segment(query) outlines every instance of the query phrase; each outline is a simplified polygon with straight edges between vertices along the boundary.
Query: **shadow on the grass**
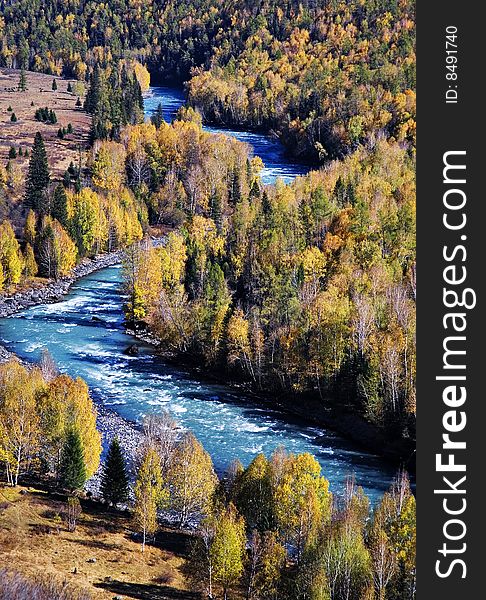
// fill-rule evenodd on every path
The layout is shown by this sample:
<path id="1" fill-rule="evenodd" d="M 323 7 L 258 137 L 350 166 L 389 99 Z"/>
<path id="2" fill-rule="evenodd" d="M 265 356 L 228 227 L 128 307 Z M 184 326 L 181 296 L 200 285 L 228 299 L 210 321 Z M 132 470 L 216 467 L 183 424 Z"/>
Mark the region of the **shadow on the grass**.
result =
<path id="1" fill-rule="evenodd" d="M 158 531 L 155 537 L 155 545 L 160 548 L 182 558 L 186 558 L 190 555 L 194 537 L 182 530 L 173 530 L 166 529 Z"/>
<path id="2" fill-rule="evenodd" d="M 105 582 L 95 584 L 95 587 L 107 590 L 111 592 L 122 596 L 139 600 L 201 600 L 201 595 L 198 593 L 178 590 L 169 586 L 148 584 L 143 584 L 115 581 Z"/>

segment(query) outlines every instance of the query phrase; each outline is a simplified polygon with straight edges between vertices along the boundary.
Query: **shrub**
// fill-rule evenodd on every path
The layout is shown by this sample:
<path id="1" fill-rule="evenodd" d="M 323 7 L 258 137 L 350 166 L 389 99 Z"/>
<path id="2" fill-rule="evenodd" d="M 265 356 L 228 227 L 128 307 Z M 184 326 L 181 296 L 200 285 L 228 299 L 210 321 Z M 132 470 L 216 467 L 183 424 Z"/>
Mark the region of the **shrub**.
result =
<path id="1" fill-rule="evenodd" d="M 18 600 L 92 600 L 92 596 L 86 591 L 77 589 L 66 582 L 61 583 L 51 575 L 50 576 L 38 574 L 30 577 L 16 571 L 2 569 L 0 572 L 0 598 L 6 598 Z"/>

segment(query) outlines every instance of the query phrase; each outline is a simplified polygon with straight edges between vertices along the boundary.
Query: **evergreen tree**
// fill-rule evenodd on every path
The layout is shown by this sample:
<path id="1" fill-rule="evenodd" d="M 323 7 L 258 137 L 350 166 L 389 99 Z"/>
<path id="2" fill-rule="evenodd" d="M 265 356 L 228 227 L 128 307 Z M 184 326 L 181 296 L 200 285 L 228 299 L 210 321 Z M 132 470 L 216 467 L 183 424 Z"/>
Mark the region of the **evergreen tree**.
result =
<path id="1" fill-rule="evenodd" d="M 10 119 L 12 123 L 13 122 L 17 122 L 18 119 L 17 118 L 15 113 L 13 112 Z"/>
<path id="2" fill-rule="evenodd" d="M 78 96 L 76 103 L 76 107 L 78 107 L 78 108 L 82 106 L 82 103 L 80 97 Z"/>
<path id="3" fill-rule="evenodd" d="M 63 488 L 73 491 L 81 489 L 84 485 L 87 478 L 86 467 L 84 459 L 84 455 L 81 438 L 79 432 L 75 429 L 70 429 L 67 433 L 61 455 L 60 478 L 60 482 Z"/>
<path id="4" fill-rule="evenodd" d="M 17 156 L 17 152 L 15 148 L 16 147 L 11 146 L 9 150 L 9 159 L 15 159 Z"/>
<path id="5" fill-rule="evenodd" d="M 52 89 L 53 91 L 57 91 L 58 88 L 56 79 L 53 79 L 52 85 Z"/>
<path id="6" fill-rule="evenodd" d="M 161 103 L 159 103 L 156 109 L 150 118 L 153 125 L 154 125 L 158 130 L 164 121 L 163 112 L 163 108 Z"/>
<path id="7" fill-rule="evenodd" d="M 63 179 L 63 185 L 65 188 L 69 188 L 71 184 L 71 175 L 68 169 L 64 172 Z"/>
<path id="8" fill-rule="evenodd" d="M 35 137 L 29 164 L 27 183 L 27 188 L 25 202 L 27 206 L 45 214 L 44 205 L 44 192 L 48 187 L 50 180 L 48 161 L 47 155 L 43 139 L 41 134 L 37 132 Z"/>
<path id="9" fill-rule="evenodd" d="M 51 210 L 51 216 L 58 221 L 66 229 L 68 218 L 68 212 L 67 205 L 68 201 L 64 186 L 60 184 L 56 186 L 54 193 Z"/>
<path id="10" fill-rule="evenodd" d="M 216 225 L 218 234 L 221 235 L 223 231 L 223 217 L 222 202 L 221 197 L 218 191 L 215 191 L 210 200 L 210 211 L 211 217 L 215 224 Z"/>
<path id="11" fill-rule="evenodd" d="M 109 449 L 106 461 L 104 465 L 101 483 L 101 491 L 104 500 L 110 504 L 116 507 L 116 505 L 127 500 L 128 497 L 129 485 L 128 475 L 124 458 L 121 449 L 117 436 L 112 441 Z"/>
<path id="12" fill-rule="evenodd" d="M 72 85 L 70 81 L 67 86 L 67 91 L 68 93 L 72 93 Z"/>
<path id="13" fill-rule="evenodd" d="M 18 87 L 18 91 L 23 92 L 27 91 L 27 83 L 25 71 L 22 67 L 22 69 L 20 75 L 19 83 Z"/>

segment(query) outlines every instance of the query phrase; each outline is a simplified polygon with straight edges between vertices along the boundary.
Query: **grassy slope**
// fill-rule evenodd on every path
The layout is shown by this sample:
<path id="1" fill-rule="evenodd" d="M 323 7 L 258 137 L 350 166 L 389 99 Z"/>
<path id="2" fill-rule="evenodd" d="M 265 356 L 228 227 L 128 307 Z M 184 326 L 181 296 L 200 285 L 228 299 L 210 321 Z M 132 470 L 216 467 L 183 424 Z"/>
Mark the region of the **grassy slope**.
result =
<path id="1" fill-rule="evenodd" d="M 79 145 L 84 151 L 87 147 L 91 120 L 89 115 L 75 106 L 77 98 L 66 91 L 69 81 L 56 77 L 58 90 L 52 91 L 53 76 L 30 72 L 26 73 L 28 90 L 24 92 L 17 91 L 21 71 L 1 68 L 0 73 L 0 160 L 3 165 L 7 164 L 10 146 L 31 150 L 36 131 L 40 131 L 44 138 L 53 179 L 61 179 L 71 161 L 77 164 L 79 157 Z M 10 217 L 18 227 L 21 209 L 20 202 L 23 192 L 23 184 L 17 190 L 7 189 Z M 58 124 L 46 124 L 35 120 L 35 111 L 46 106 L 55 112 L 58 120 Z M 25 181 L 29 159 L 23 156 L 13 160 L 23 173 Z M 73 133 L 61 141 L 57 136 L 59 128 L 67 127 L 70 122 L 73 127 Z M 7 109 L 11 107 L 17 118 L 17 122 L 11 122 L 11 113 Z"/>
<path id="2" fill-rule="evenodd" d="M 186 534 L 162 529 L 155 544 L 147 547 L 142 555 L 140 543 L 131 539 L 129 517 L 123 513 L 107 513 L 100 505 L 90 502 L 83 502 L 83 513 L 80 518 L 75 532 L 69 532 L 64 522 L 57 524 L 53 517 L 64 510 L 65 500 L 59 496 L 55 498 L 40 490 L 31 488 L 0 488 L 0 565 L 13 568 L 28 575 L 37 572 L 56 575 L 59 579 L 89 590 L 95 599 L 111 599 L 116 595 L 144 600 L 193 600 L 201 596 L 187 591 L 181 570 L 188 552 L 190 539 Z"/>

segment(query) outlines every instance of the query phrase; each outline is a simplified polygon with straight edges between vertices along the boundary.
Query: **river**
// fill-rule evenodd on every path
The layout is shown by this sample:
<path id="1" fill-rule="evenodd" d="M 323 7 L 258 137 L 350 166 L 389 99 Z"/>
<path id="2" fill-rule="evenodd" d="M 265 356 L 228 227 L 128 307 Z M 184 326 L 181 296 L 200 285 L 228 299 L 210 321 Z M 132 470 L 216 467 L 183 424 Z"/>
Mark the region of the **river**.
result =
<path id="1" fill-rule="evenodd" d="M 382 459 L 365 451 L 331 431 L 316 427 L 264 405 L 259 405 L 234 389 L 201 380 L 185 370 L 166 364 L 155 355 L 152 348 L 126 334 L 123 326 L 122 297 L 120 292 L 121 268 L 117 266 L 104 269 L 81 279 L 73 285 L 69 294 L 59 303 L 34 307 L 0 320 L 0 342 L 24 359 L 39 360 L 43 348 L 48 348 L 62 371 L 86 379 L 96 400 L 113 409 L 128 420 L 140 421 L 145 414 L 166 408 L 178 419 L 182 427 L 192 430 L 211 455 L 218 473 L 222 473 L 232 460 L 238 458 L 246 466 L 258 452 L 262 452 L 269 456 L 278 446 L 284 446 L 290 453 L 310 452 L 318 459 L 334 493 L 340 493 L 348 476 L 352 474 L 374 503 L 388 487 L 396 470 Z M 279 142 L 262 135 L 224 130 L 228 134 L 251 143 L 266 163 L 266 182 L 282 177 L 288 180 L 300 172 L 305 173 L 305 167 L 287 162 Z M 146 103 L 147 115 L 162 101 L 165 119 L 169 121 L 183 102 L 182 92 L 168 88 L 154 88 Z M 137 356 L 128 356 L 124 351 L 135 342 L 139 350 Z"/>
<path id="2" fill-rule="evenodd" d="M 253 148 L 254 153 L 262 159 L 265 166 L 261 174 L 263 184 L 272 184 L 278 178 L 288 183 L 297 176 L 306 174 L 311 167 L 290 159 L 286 156 L 284 148 L 278 139 L 260 133 L 218 128 L 204 125 L 204 130 L 214 133 L 222 133 L 230 135 L 243 142 L 250 144 Z M 178 110 L 185 102 L 184 92 L 180 89 L 161 86 L 151 88 L 145 99 L 145 112 L 148 117 L 155 111 L 158 105 L 162 104 L 164 118 L 167 122 L 171 122 Z"/>

